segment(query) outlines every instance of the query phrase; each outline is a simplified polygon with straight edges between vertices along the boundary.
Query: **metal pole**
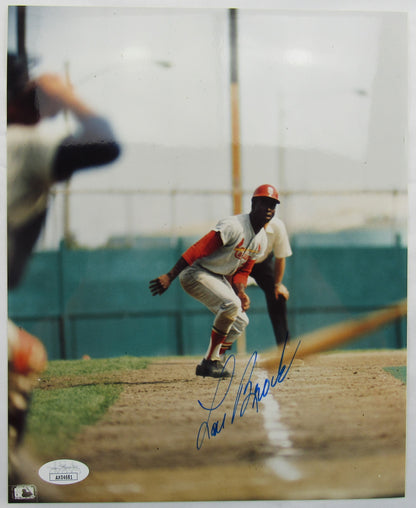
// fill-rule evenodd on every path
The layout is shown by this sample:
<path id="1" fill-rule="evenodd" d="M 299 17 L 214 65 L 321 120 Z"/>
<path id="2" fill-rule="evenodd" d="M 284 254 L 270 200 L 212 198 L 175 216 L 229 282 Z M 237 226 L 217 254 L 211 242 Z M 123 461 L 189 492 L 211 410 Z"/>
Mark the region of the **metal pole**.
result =
<path id="1" fill-rule="evenodd" d="M 28 65 L 28 61 L 26 47 L 26 6 L 18 6 L 17 9 L 17 52 L 20 59 L 24 62 L 25 66 L 26 80 L 30 79 L 29 78 Z"/>
<path id="2" fill-rule="evenodd" d="M 279 93 L 278 98 L 279 103 L 278 108 L 278 148 L 277 159 L 278 157 L 277 166 L 277 181 L 279 192 L 283 192 L 284 189 L 286 189 L 285 159 L 285 112 L 284 108 L 282 104 L 281 96 Z"/>
<path id="3" fill-rule="evenodd" d="M 240 145 L 240 126 L 239 103 L 238 59 L 238 41 L 237 18 L 237 9 L 229 9 L 230 43 L 230 60 L 231 70 L 230 74 L 231 116 L 232 142 L 232 185 L 233 213 L 238 214 L 242 213 L 242 195 L 241 172 Z M 244 331 L 237 341 L 237 353 L 246 354 L 246 336 Z"/>
<path id="4" fill-rule="evenodd" d="M 64 193 L 63 200 L 64 198 L 63 207 L 63 234 L 66 247 L 68 247 L 70 243 L 71 234 L 70 229 L 70 180 L 67 180 L 64 184 Z M 69 66 L 69 62 L 67 60 L 64 65 L 65 73 L 65 78 L 68 85 L 70 84 Z M 69 133 L 70 128 L 69 123 L 68 112 L 65 108 L 64 113 L 65 120 L 67 127 Z"/>
<path id="5" fill-rule="evenodd" d="M 242 196 L 241 173 L 240 153 L 239 98 L 238 65 L 238 54 L 237 41 L 238 37 L 237 22 L 237 9 L 229 9 L 230 41 L 230 50 L 231 80 L 230 85 L 231 107 L 232 152 L 232 185 L 233 213 L 238 214 L 242 213 Z"/>

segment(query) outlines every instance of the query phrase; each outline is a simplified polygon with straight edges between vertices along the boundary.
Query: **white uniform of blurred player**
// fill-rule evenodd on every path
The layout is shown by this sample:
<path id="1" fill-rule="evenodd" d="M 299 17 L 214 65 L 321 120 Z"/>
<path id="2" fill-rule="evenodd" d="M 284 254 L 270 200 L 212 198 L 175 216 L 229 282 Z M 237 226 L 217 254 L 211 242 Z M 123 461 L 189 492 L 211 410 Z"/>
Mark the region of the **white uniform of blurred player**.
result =
<path id="1" fill-rule="evenodd" d="M 7 210 L 8 232 L 8 289 L 17 286 L 46 218 L 50 188 L 58 182 L 69 180 L 73 173 L 77 171 L 105 165 L 113 161 L 119 156 L 120 148 L 107 119 L 99 115 L 78 98 L 71 86 L 65 83 L 63 79 L 53 74 L 45 74 L 33 80 L 25 80 L 23 66 L 16 55 L 8 54 L 7 110 Z M 55 127 L 53 134 L 42 129 L 45 119 L 51 118 L 64 111 L 70 113 L 76 124 L 76 131 L 71 133 Z"/>
<path id="2" fill-rule="evenodd" d="M 107 164 L 115 160 L 120 152 L 120 148 L 106 119 L 98 115 L 76 96 L 72 88 L 57 75 L 45 74 L 34 80 L 29 79 L 26 61 L 9 52 L 7 66 L 7 205 L 8 290 L 14 290 L 18 285 L 46 219 L 50 189 L 57 182 L 68 180 L 75 171 Z M 42 343 L 37 338 L 8 321 L 8 401 L 9 435 L 9 481 L 17 482 L 21 462 L 17 456 L 17 450 L 22 440 L 29 403 L 33 376 L 46 366 L 46 352 Z M 77 131 L 73 133 L 63 132 L 52 135 L 41 130 L 42 121 L 64 111 L 69 112 L 77 125 Z"/>

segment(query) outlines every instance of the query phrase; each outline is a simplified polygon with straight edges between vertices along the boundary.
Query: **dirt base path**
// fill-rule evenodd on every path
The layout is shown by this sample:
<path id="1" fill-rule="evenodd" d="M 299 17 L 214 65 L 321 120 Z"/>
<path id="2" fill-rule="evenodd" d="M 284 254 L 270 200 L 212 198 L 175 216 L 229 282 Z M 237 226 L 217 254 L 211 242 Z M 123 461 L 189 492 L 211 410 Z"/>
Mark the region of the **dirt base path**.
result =
<path id="1" fill-rule="evenodd" d="M 171 361 L 156 360 L 146 369 L 121 375 L 124 390 L 117 402 L 97 425 L 86 429 L 72 446 L 68 457 L 84 462 L 91 469 L 88 478 L 79 484 L 63 487 L 65 496 L 73 502 L 103 502 L 243 500 L 287 500 L 390 497 L 403 497 L 405 488 L 406 385 L 383 368 L 406 365 L 406 353 L 401 351 L 322 354 L 295 361 L 288 372 L 253 370 L 249 357 L 238 357 L 232 381 L 197 378 L 194 374 L 196 361 L 188 358 Z M 198 399 L 208 408 L 219 406 L 213 411 L 201 409 Z M 255 399 L 255 384 L 260 388 Z"/>

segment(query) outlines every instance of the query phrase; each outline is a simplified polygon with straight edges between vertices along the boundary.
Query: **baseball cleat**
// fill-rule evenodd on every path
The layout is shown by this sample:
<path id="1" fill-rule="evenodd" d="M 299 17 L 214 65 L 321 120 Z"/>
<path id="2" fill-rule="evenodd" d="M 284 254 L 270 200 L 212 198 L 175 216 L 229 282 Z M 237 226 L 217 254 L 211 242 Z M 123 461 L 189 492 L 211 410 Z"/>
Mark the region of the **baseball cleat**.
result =
<path id="1" fill-rule="evenodd" d="M 196 370 L 196 375 L 205 377 L 222 378 L 231 377 L 231 375 L 224 367 L 219 360 L 211 360 L 203 359 L 201 363 L 197 365 Z"/>

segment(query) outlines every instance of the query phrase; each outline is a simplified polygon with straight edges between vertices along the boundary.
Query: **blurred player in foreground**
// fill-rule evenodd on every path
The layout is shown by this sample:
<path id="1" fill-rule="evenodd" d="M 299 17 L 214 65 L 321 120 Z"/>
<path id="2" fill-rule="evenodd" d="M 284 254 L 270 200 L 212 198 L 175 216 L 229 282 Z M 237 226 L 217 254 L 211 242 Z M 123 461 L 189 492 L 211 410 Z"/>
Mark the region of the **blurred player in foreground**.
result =
<path id="1" fill-rule="evenodd" d="M 185 251 L 173 268 L 167 273 L 151 281 L 149 286 L 153 295 L 159 295 L 165 292 L 179 274 L 182 287 L 190 295 L 202 303 L 215 314 L 208 350 L 202 361 L 196 368 L 196 375 L 206 377 L 229 377 L 230 373 L 226 370 L 221 362 L 220 357 L 244 331 L 249 322 L 246 312 L 250 305 L 250 300 L 245 291 L 248 277 L 257 258 L 262 256 L 267 246 L 267 239 L 264 227 L 274 216 L 276 205 L 280 202 L 275 188 L 270 185 L 262 185 L 254 191 L 250 213 L 228 217 L 219 221 L 214 229 Z"/>
<path id="2" fill-rule="evenodd" d="M 256 262 L 251 272 L 251 276 L 256 282 L 259 287 L 264 291 L 267 305 L 268 312 L 272 325 L 277 346 L 284 344 L 286 340 L 289 340 L 289 334 L 287 318 L 287 305 L 286 303 L 289 298 L 289 291 L 282 282 L 284 276 L 286 265 L 286 258 L 292 255 L 292 252 L 286 228 L 282 220 L 278 218 L 275 218 L 265 226 L 268 241 L 266 251 Z"/>
<path id="3" fill-rule="evenodd" d="M 68 180 L 75 171 L 108 164 L 119 156 L 120 147 L 107 120 L 97 114 L 77 96 L 71 86 L 57 75 L 48 73 L 30 81 L 25 61 L 13 54 L 8 54 L 7 69 L 7 202 L 8 286 L 9 290 L 17 287 L 46 219 L 50 189 L 55 183 Z M 9 399 L 9 466 L 11 470 L 18 465 L 13 463 L 14 453 L 22 439 L 33 381 L 46 365 L 46 352 L 40 340 L 15 325 L 9 319 L 8 330 Z M 77 125 L 77 131 L 69 134 L 66 125 L 64 131 L 55 129 L 53 136 L 42 131 L 43 120 L 54 117 L 64 111 L 70 113 Z"/>

